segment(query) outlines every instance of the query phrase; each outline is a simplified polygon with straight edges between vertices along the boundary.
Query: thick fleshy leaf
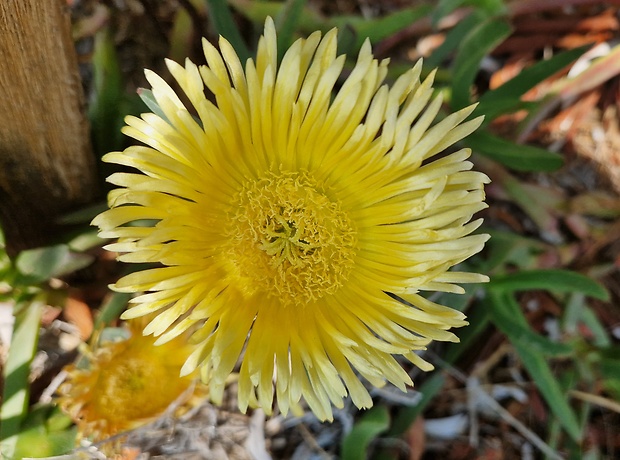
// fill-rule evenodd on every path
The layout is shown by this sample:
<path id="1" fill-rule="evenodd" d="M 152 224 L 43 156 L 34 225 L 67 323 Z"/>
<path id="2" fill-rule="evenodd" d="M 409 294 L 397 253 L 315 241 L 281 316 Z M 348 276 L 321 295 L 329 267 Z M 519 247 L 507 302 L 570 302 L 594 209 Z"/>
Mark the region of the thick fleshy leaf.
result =
<path id="1" fill-rule="evenodd" d="M 466 143 L 476 151 L 512 169 L 520 171 L 553 171 L 559 168 L 563 165 L 563 159 L 561 155 L 544 149 L 527 145 L 520 145 L 483 131 L 471 134 Z"/>
<path id="2" fill-rule="evenodd" d="M 476 75 L 480 68 L 480 63 L 483 58 L 506 38 L 509 36 L 512 30 L 510 24 L 500 19 L 494 18 L 486 21 L 473 29 L 463 40 L 457 54 L 452 70 L 452 98 L 451 103 L 453 109 L 460 109 L 470 104 L 471 98 L 470 90 Z"/>
<path id="3" fill-rule="evenodd" d="M 390 422 L 389 412 L 385 406 L 377 406 L 366 413 L 356 422 L 352 429 L 342 441 L 341 458 L 344 460 L 363 460 L 367 458 L 368 448 L 371 442 L 380 434 L 388 429 Z"/>
<path id="4" fill-rule="evenodd" d="M 519 291 L 534 290 L 547 290 L 551 292 L 562 293 L 581 293 L 602 300 L 609 300 L 609 294 L 603 286 L 591 278 L 573 271 L 556 269 L 543 269 L 539 270 L 531 270 L 521 271 L 509 275 L 493 277 L 489 289 L 507 293 Z"/>
<path id="5" fill-rule="evenodd" d="M 27 282 L 37 283 L 45 281 L 53 277 L 62 276 L 90 265 L 94 259 L 92 255 L 75 253 L 71 252 L 67 245 L 62 244 L 53 246 L 45 247 L 23 251 L 17 256 L 15 264 L 20 273 L 25 277 Z"/>

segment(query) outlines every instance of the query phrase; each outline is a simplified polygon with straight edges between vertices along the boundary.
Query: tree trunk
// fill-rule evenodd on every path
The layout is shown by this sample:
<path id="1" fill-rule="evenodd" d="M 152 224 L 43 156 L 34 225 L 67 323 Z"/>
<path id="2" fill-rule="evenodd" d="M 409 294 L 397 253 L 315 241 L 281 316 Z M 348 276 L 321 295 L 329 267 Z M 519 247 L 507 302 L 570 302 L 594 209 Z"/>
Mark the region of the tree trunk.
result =
<path id="1" fill-rule="evenodd" d="M 58 218 L 68 211 L 89 202 L 96 194 L 95 160 L 91 150 L 88 126 L 74 46 L 71 35 L 70 13 L 66 0 L 0 0 L 0 98 L 1 102 L 0 117 L 0 224 L 5 234 L 8 255 L 14 255 L 21 250 L 48 244 L 59 234 Z"/>

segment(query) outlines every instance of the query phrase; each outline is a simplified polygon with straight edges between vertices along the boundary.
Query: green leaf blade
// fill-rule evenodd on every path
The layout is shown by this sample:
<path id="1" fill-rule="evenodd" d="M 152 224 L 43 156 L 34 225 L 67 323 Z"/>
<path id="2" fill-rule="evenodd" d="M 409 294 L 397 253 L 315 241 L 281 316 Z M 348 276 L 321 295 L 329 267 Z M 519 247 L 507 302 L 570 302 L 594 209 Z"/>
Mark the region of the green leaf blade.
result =
<path id="1" fill-rule="evenodd" d="M 95 90 L 89 105 L 88 113 L 91 124 L 91 132 L 94 149 L 99 158 L 109 151 L 118 150 L 122 145 L 123 136 L 121 130 L 126 109 L 124 87 L 122 74 L 113 38 L 110 29 L 106 27 L 95 35 L 95 48 L 93 58 L 93 67 Z"/>
<path id="2" fill-rule="evenodd" d="M 307 0 L 287 0 L 275 19 L 275 23 L 277 31 L 278 57 L 280 61 L 293 41 L 294 34 L 297 29 L 298 25 L 307 2 Z"/>
<path id="3" fill-rule="evenodd" d="M 580 57 L 590 46 L 583 46 L 559 54 L 547 60 L 540 61 L 530 67 L 523 70 L 516 76 L 502 85 L 495 89 L 487 92 L 479 99 L 479 104 L 474 114 L 479 115 L 485 115 L 487 123 L 499 115 L 505 113 L 518 109 L 521 104 L 521 97 L 528 91 L 538 84 L 562 69 Z"/>
<path id="4" fill-rule="evenodd" d="M 540 269 L 534 270 L 522 271 L 509 275 L 493 277 L 489 286 L 489 290 L 508 292 L 539 289 L 559 293 L 569 293 L 578 292 L 603 301 L 609 300 L 609 294 L 605 288 L 597 282 L 591 278 L 573 271 L 558 269 Z"/>
<path id="5" fill-rule="evenodd" d="M 460 47 L 453 66 L 452 93 L 452 108 L 456 110 L 464 107 L 470 104 L 470 88 L 479 70 L 481 60 L 512 33 L 512 27 L 505 21 L 496 19 L 492 19 L 482 23 L 471 31 L 464 39 Z"/>
<path id="6" fill-rule="evenodd" d="M 40 323 L 44 305 L 40 302 L 32 302 L 25 311 L 23 315 L 17 316 L 8 357 L 4 370 L 4 386 L 2 402 L 0 413 L 0 457 L 13 458 L 22 423 L 26 416 L 30 389 L 29 383 L 30 365 L 37 349 Z"/>
<path id="7" fill-rule="evenodd" d="M 425 65 L 432 68 L 438 67 L 461 43 L 465 35 L 483 21 L 485 17 L 480 11 L 474 11 L 466 17 L 461 20 L 447 33 L 444 41 L 440 46 L 435 49 L 429 57 L 425 59 Z"/>
<path id="8" fill-rule="evenodd" d="M 565 393 L 562 389 L 544 357 L 542 355 L 522 344 L 514 344 L 524 366 L 536 384 L 550 408 L 562 426 L 575 442 L 579 442 L 582 437 L 581 431 L 577 417 L 568 403 Z"/>
<path id="9" fill-rule="evenodd" d="M 577 441 L 582 438 L 581 431 L 577 417 L 568 403 L 567 398 L 550 368 L 544 355 L 538 347 L 534 346 L 521 338 L 513 335 L 514 328 L 508 328 L 506 334 L 521 359 L 523 364 L 552 411 L 560 423 L 573 440 Z M 489 308 L 492 318 L 496 319 L 497 313 L 493 314 L 493 310 L 497 311 L 499 306 L 514 306 L 516 302 L 510 293 L 490 291 Z M 519 325 L 529 327 L 525 318 L 521 312 L 514 314 L 514 308 L 512 308 L 514 322 Z M 504 321 L 497 326 L 505 325 Z"/>
<path id="10" fill-rule="evenodd" d="M 152 91 L 148 89 L 143 88 L 139 88 L 137 92 L 140 98 L 147 107 L 155 114 L 161 118 L 169 124 L 172 125 L 159 105 L 156 100 Z"/>
<path id="11" fill-rule="evenodd" d="M 518 303 L 511 294 L 502 292 L 502 295 L 491 296 L 493 302 L 485 302 L 486 309 L 495 326 L 508 337 L 511 343 L 518 344 L 528 347 L 533 352 L 537 352 L 544 356 L 555 357 L 566 357 L 574 354 L 574 348 L 568 344 L 559 342 L 555 342 L 539 334 L 531 328 Z"/>
<path id="12" fill-rule="evenodd" d="M 479 131 L 470 135 L 467 139 L 467 144 L 479 153 L 496 161 L 514 170 L 523 171 L 555 171 L 563 165 L 563 159 L 561 155 L 544 149 L 526 145 L 519 145 L 491 134 L 483 131 Z"/>
<path id="13" fill-rule="evenodd" d="M 251 54 L 236 25 L 232 14 L 226 0 L 206 0 L 210 17 L 213 22 L 215 28 L 218 33 L 229 41 L 239 56 L 241 62 L 244 63 L 251 55 Z"/>
<path id="14" fill-rule="evenodd" d="M 341 456 L 342 460 L 365 460 L 367 457 L 367 451 L 370 444 L 378 435 L 384 432 L 389 428 L 390 420 L 389 412 L 385 406 L 376 406 L 362 416 L 342 442 Z"/>
<path id="15" fill-rule="evenodd" d="M 15 264 L 17 269 L 25 279 L 21 281 L 33 283 L 40 283 L 54 277 L 58 277 L 72 272 L 90 265 L 94 259 L 92 256 L 85 254 L 73 253 L 65 243 L 57 245 L 39 248 L 23 251 L 17 256 Z"/>
<path id="16" fill-rule="evenodd" d="M 412 7 L 403 9 L 380 18 L 361 21 L 354 26 L 358 36 L 357 48 L 361 47 L 367 37 L 372 43 L 376 43 L 390 36 L 399 32 L 430 13 L 431 9 L 429 5 L 419 5 Z"/>

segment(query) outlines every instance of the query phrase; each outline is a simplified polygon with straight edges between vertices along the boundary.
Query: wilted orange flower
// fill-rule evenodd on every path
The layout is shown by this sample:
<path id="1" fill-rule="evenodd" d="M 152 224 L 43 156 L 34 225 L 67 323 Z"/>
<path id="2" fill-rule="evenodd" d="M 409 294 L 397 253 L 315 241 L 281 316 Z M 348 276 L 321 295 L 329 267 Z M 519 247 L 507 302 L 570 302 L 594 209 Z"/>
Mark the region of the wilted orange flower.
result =
<path id="1" fill-rule="evenodd" d="M 194 348 L 182 336 L 162 346 L 154 346 L 155 338 L 142 336 L 142 330 L 146 323 L 140 320 L 132 320 L 130 324 L 130 337 L 126 340 L 104 343 L 86 357 L 87 365 L 80 361 L 80 367 L 74 364 L 67 367 L 67 378 L 59 389 L 58 405 L 77 423 L 79 438 L 89 438 L 94 441 L 101 441 L 113 435 L 141 426 L 154 420 L 183 395 L 186 401 L 179 401 L 181 411 L 206 398 L 206 387 L 199 386 L 194 393 L 190 388 L 195 384 L 196 374 L 179 378 L 181 367 Z"/>

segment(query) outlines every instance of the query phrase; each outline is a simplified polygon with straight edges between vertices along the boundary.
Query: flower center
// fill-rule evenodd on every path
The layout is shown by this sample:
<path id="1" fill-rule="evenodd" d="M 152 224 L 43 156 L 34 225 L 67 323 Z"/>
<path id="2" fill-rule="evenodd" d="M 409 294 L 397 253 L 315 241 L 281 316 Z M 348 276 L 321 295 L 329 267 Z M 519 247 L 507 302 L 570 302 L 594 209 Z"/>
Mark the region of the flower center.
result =
<path id="1" fill-rule="evenodd" d="M 164 361 L 158 360 L 156 356 L 141 354 L 134 356 L 119 355 L 102 371 L 94 390 L 94 401 L 99 415 L 112 423 L 123 423 L 153 416 L 164 410 L 188 385 L 185 379 L 180 379 L 170 372 Z M 153 382 L 168 382 L 162 387 L 155 386 Z M 136 349 L 128 349 L 125 353 L 136 352 Z"/>
<path id="2" fill-rule="evenodd" d="M 233 225 L 227 237 L 232 245 L 227 255 L 244 291 L 251 294 L 259 290 L 279 298 L 283 304 L 298 303 L 307 303 L 334 292 L 343 284 L 353 263 L 356 234 L 350 220 L 338 203 L 329 199 L 314 180 L 306 173 L 271 173 L 262 179 L 245 185 L 243 190 L 234 199 L 231 218 Z"/>

